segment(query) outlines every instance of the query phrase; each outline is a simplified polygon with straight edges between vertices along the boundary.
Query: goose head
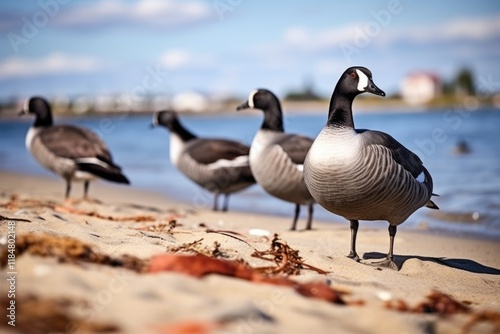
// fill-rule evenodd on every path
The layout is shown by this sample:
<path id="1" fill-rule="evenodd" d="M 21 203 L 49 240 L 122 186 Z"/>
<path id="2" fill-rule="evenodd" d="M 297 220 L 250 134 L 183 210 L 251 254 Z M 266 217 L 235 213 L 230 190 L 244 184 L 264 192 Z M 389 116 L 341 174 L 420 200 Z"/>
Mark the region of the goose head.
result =
<path id="1" fill-rule="evenodd" d="M 170 130 L 175 130 L 175 128 L 178 122 L 177 114 L 175 111 L 167 110 L 162 110 L 164 111 L 159 111 L 154 113 L 152 120 L 152 127 L 162 126 Z"/>
<path id="2" fill-rule="evenodd" d="M 265 111 L 272 109 L 279 105 L 280 103 L 277 97 L 270 91 L 266 89 L 256 89 L 249 93 L 248 100 L 237 107 L 237 110 L 248 109 L 259 109 Z"/>
<path id="3" fill-rule="evenodd" d="M 339 88 L 344 94 L 353 95 L 355 96 L 362 93 L 366 92 L 381 96 L 385 96 L 385 92 L 378 88 L 374 83 L 372 78 L 372 74 L 370 70 L 364 67 L 358 66 L 348 68 L 342 75 L 338 83 Z"/>
<path id="4" fill-rule="evenodd" d="M 354 128 L 354 122 L 352 114 L 352 104 L 355 98 L 360 94 L 367 92 L 381 96 L 385 96 L 385 93 L 374 84 L 371 71 L 365 67 L 357 66 L 355 67 L 351 67 L 345 70 L 336 85 L 330 100 L 328 119 L 327 125 L 331 125 Z"/>
<path id="5" fill-rule="evenodd" d="M 169 130 L 171 134 L 180 137 L 181 140 L 185 142 L 198 137 L 192 133 L 184 127 L 178 119 L 177 112 L 170 110 L 164 110 L 162 111 L 155 112 L 153 116 L 152 121 L 151 127 L 163 126 Z"/>
<path id="6" fill-rule="evenodd" d="M 264 115 L 264 121 L 262 125 L 262 128 L 268 129 L 276 131 L 283 131 L 282 112 L 281 105 L 279 99 L 270 91 L 266 89 L 254 89 L 249 95 L 247 101 L 246 101 L 237 107 L 237 110 L 248 109 L 259 109 L 263 111 Z"/>
<path id="7" fill-rule="evenodd" d="M 52 117 L 51 108 L 48 102 L 45 98 L 36 96 L 34 97 L 27 98 L 24 104 L 23 108 L 19 113 L 19 115 L 27 115 L 31 114 L 36 116 L 36 118 L 34 126 L 49 126 L 53 124 Z"/>

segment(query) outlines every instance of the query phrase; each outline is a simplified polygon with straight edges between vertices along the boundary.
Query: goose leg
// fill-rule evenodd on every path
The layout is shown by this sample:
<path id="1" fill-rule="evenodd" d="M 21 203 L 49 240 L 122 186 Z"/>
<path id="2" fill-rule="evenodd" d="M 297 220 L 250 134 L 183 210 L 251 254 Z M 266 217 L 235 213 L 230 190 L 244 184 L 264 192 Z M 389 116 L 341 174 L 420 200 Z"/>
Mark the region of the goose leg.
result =
<path id="1" fill-rule="evenodd" d="M 295 214 L 291 229 L 289 229 L 293 231 L 296 230 L 296 227 L 298 219 L 300 212 L 300 205 L 298 204 L 296 204 L 295 210 Z"/>
<path id="2" fill-rule="evenodd" d="M 218 211 L 218 205 L 217 205 L 219 193 L 215 193 L 214 197 L 213 210 L 214 211 Z"/>
<path id="3" fill-rule="evenodd" d="M 68 200 L 69 198 L 69 197 L 71 190 L 71 182 L 68 178 L 66 181 L 66 185 L 65 200 Z"/>
<path id="4" fill-rule="evenodd" d="M 311 203 L 308 207 L 308 218 L 306 228 L 306 230 L 311 230 L 312 228 L 313 210 L 313 205 L 315 205 Z"/>
<path id="5" fill-rule="evenodd" d="M 397 226 L 389 225 L 388 231 L 389 230 L 390 241 L 390 245 L 389 252 L 387 256 L 388 259 L 392 261 L 393 261 L 394 256 L 393 255 L 394 242 L 395 236 L 397 232 Z"/>
<path id="6" fill-rule="evenodd" d="M 356 251 L 356 243 L 357 233 L 359 226 L 359 221 L 357 220 L 350 220 L 351 238 L 351 246 L 350 253 L 347 257 L 352 259 L 358 262 L 360 259 Z"/>
<path id="7" fill-rule="evenodd" d="M 84 184 L 84 194 L 83 198 L 86 199 L 88 198 L 88 191 L 89 185 L 89 181 L 85 181 Z"/>
<path id="8" fill-rule="evenodd" d="M 227 212 L 228 210 L 229 196 L 230 196 L 229 194 L 225 194 L 224 199 L 223 209 L 222 210 L 223 212 Z"/>
<path id="9" fill-rule="evenodd" d="M 395 270 L 399 270 L 399 269 L 393 260 L 394 256 L 393 257 L 393 252 L 395 236 L 397 231 L 397 226 L 389 225 L 388 231 L 389 231 L 390 240 L 390 244 L 389 251 L 386 258 L 380 261 L 374 262 L 370 264 L 374 266 L 389 268 Z"/>
<path id="10" fill-rule="evenodd" d="M 90 182 L 92 181 L 88 180 L 84 182 L 84 187 L 83 185 L 84 190 L 84 194 L 82 200 L 87 202 L 94 203 L 103 203 L 98 200 L 99 199 L 92 198 L 88 196 L 88 192 L 90 184 Z"/>

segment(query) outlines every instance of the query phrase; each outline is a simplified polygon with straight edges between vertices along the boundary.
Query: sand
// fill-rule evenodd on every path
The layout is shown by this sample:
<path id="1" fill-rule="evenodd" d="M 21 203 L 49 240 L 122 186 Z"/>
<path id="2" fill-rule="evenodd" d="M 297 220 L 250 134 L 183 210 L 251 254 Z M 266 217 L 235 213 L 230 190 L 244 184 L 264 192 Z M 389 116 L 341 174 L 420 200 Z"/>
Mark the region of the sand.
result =
<path id="1" fill-rule="evenodd" d="M 168 253 L 194 255 L 192 251 L 182 252 L 179 246 L 199 241 L 194 248 L 200 253 L 226 261 L 239 260 L 256 269 L 275 264 L 252 256 L 255 251 L 269 250 L 274 233 L 278 234 L 281 241 L 297 251 L 305 263 L 328 272 L 324 274 L 303 267 L 297 275 L 290 275 L 286 278 L 301 283 L 319 282 L 340 293 L 347 305 L 341 305 L 301 295 L 297 289 L 214 274 L 198 278 L 174 272 L 149 273 L 83 260 L 65 260 L 63 255 L 40 256 L 32 249 L 16 256 L 16 279 L 17 327 L 8 326 L 4 316 L 0 328 L 2 332 L 44 332 L 59 323 L 64 332 L 116 331 L 128 333 L 461 333 L 472 318 L 486 318 L 469 329 L 471 333 L 498 333 L 500 313 L 500 244 L 494 241 L 434 235 L 403 230 L 398 232 L 395 248 L 396 262 L 401 270 L 380 269 L 345 258 L 349 248 L 349 230 L 347 222 L 329 223 L 315 222 L 313 231 L 289 231 L 290 218 L 233 212 L 223 213 L 191 207 L 156 193 L 102 183 L 91 184 L 90 193 L 97 201 L 68 203 L 63 200 L 64 182 L 55 178 L 36 177 L 0 171 L 0 245 L 6 250 L 9 222 L 15 221 L 15 234 L 18 242 L 27 235 L 71 238 L 89 245 L 92 252 L 115 259 L 131 256 L 148 264 L 154 256 Z M 447 316 L 390 309 L 387 304 L 410 309 L 424 301 L 432 290 L 449 295 L 470 311 Z M 388 249 L 388 230 L 363 228 L 362 222 L 358 237 L 358 252 L 367 262 L 371 258 L 381 258 Z M 46 311 L 59 310 L 61 314 L 37 317 L 41 308 Z M 0 300 L 5 302 L 9 287 L 1 283 Z M 10 277 L 8 267 L 1 267 L 1 282 Z M 73 194 L 77 199 L 81 192 L 80 186 L 74 186 Z M 283 272 L 267 276 L 283 278 Z M 31 308 L 39 311 L 26 314 Z"/>

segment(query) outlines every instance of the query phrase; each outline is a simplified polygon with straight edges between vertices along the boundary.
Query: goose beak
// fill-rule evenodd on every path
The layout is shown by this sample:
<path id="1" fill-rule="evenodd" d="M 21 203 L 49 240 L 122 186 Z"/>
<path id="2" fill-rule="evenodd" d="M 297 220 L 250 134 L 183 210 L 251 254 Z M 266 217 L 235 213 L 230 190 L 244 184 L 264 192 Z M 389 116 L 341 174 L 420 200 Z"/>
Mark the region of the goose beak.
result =
<path id="1" fill-rule="evenodd" d="M 21 110 L 18 112 L 17 113 L 18 116 L 23 116 L 23 115 L 28 113 L 24 110 L 24 109 L 22 110 Z"/>
<path id="2" fill-rule="evenodd" d="M 372 79 L 369 79 L 369 81 L 367 87 L 365 88 L 366 92 L 381 96 L 385 96 L 386 95 L 384 91 L 383 91 L 375 85 Z"/>
<path id="3" fill-rule="evenodd" d="M 237 106 L 236 110 L 239 111 L 245 109 L 249 109 L 250 107 L 247 100 L 246 102 L 245 100 L 245 102 L 241 104 L 238 106 Z"/>

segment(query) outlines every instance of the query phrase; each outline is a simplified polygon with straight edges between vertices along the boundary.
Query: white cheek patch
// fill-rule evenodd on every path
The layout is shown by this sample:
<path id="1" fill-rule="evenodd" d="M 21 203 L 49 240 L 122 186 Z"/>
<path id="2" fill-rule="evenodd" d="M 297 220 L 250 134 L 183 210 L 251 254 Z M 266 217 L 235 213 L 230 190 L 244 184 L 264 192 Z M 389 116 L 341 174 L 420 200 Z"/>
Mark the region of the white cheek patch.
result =
<path id="1" fill-rule="evenodd" d="M 368 85 L 368 78 L 362 71 L 358 70 L 356 70 L 359 79 L 357 89 L 360 91 L 364 92 L 366 88 Z"/>
<path id="2" fill-rule="evenodd" d="M 158 120 L 159 112 L 155 112 L 153 115 L 152 123 L 154 127 L 158 126 Z"/>
<path id="3" fill-rule="evenodd" d="M 248 99 L 248 103 L 249 107 L 253 109 L 254 107 L 255 109 L 254 98 L 255 94 L 259 91 L 257 90 L 253 90 L 249 95 Z"/>
<path id="4" fill-rule="evenodd" d="M 30 98 L 27 98 L 24 103 L 23 110 L 23 111 L 25 114 L 29 113 L 29 106 Z"/>

